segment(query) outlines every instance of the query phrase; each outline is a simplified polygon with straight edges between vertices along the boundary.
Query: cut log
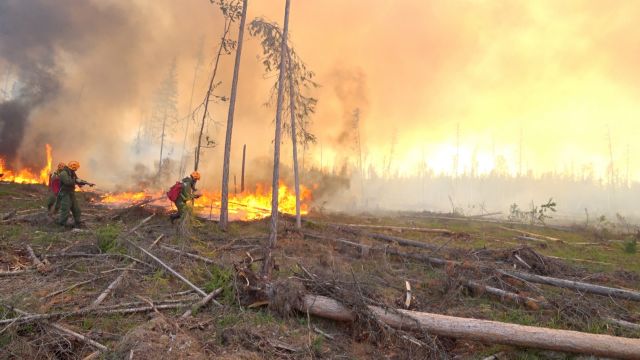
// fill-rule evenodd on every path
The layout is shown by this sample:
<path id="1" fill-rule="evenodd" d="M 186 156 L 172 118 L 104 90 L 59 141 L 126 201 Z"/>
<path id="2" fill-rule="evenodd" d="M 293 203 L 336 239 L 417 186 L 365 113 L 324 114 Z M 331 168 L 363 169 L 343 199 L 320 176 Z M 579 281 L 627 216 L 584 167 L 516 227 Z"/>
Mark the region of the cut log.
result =
<path id="1" fill-rule="evenodd" d="M 522 280 L 535 283 L 549 285 L 558 287 L 571 289 L 583 292 L 605 296 L 629 300 L 640 301 L 640 292 L 630 290 L 615 288 L 575 281 L 544 276 L 526 273 L 503 270 L 498 270 L 499 273 Z"/>
<path id="2" fill-rule="evenodd" d="M 457 317 L 407 310 L 389 310 L 369 305 L 369 309 L 377 319 L 396 329 L 425 332 L 441 336 L 497 344 L 544 349 L 565 352 L 586 354 L 624 359 L 640 359 L 640 339 L 633 339 L 604 335 L 593 334 L 567 330 L 559 330 L 491 321 Z M 355 313 L 337 301 L 323 296 L 307 295 L 303 297 L 303 304 L 299 310 L 312 315 L 339 321 L 354 321 L 356 317 Z"/>

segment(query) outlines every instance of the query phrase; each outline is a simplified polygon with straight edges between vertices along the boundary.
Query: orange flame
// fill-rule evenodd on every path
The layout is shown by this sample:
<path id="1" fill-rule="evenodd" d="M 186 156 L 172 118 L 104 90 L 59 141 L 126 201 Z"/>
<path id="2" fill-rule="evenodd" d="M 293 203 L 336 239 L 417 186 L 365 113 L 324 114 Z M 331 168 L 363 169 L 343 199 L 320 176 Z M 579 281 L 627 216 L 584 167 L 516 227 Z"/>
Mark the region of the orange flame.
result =
<path id="1" fill-rule="evenodd" d="M 45 148 L 47 160 L 46 166 L 40 171 L 38 176 L 32 169 L 22 169 L 18 171 L 15 171 L 5 168 L 6 164 L 5 160 L 0 156 L 0 174 L 2 174 L 0 180 L 10 182 L 29 184 L 47 184 L 52 165 L 52 149 L 50 145 L 46 144 Z"/>
<path id="2" fill-rule="evenodd" d="M 258 184 L 254 192 L 248 192 L 237 194 L 230 194 L 228 207 L 230 219 L 255 220 L 271 216 L 271 191 L 270 186 Z M 127 192 L 107 194 L 99 202 L 116 207 L 124 206 L 141 201 L 155 199 L 152 203 L 157 206 L 161 206 L 170 209 L 173 205 L 163 192 Z M 211 214 L 218 214 L 221 202 L 219 193 L 204 191 L 201 197 L 194 201 L 194 211 L 202 216 L 207 216 Z M 296 211 L 295 192 L 281 182 L 278 189 L 279 212 L 294 215 Z M 312 192 L 302 185 L 300 190 L 301 212 L 302 216 L 308 214 L 309 202 L 312 198 Z"/>

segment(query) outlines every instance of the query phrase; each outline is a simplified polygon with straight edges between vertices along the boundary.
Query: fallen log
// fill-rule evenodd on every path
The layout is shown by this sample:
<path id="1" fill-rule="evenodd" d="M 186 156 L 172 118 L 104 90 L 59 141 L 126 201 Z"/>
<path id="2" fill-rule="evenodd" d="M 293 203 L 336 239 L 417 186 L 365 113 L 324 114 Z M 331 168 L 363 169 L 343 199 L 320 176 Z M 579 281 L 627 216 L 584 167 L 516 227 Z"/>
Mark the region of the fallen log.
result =
<path id="1" fill-rule="evenodd" d="M 46 322 L 48 321 L 43 321 L 44 324 L 54 329 L 58 332 L 64 335 L 70 336 L 82 342 L 92 346 L 104 352 L 108 351 L 107 347 L 85 336 L 67 328 L 59 324 L 52 323 Z M 33 315 L 29 313 L 13 307 L 13 311 L 21 315 Z"/>
<path id="2" fill-rule="evenodd" d="M 403 231 L 409 231 L 429 233 L 436 233 L 446 235 L 453 235 L 456 233 L 447 229 L 430 228 L 416 227 L 412 227 L 394 226 L 366 224 L 350 224 L 334 223 L 330 223 L 329 225 L 341 227 L 362 228 L 383 229 Z"/>
<path id="3" fill-rule="evenodd" d="M 0 220 L 8 220 L 17 214 L 17 212 L 15 209 L 11 211 L 3 214 L 0 216 Z"/>
<path id="4" fill-rule="evenodd" d="M 218 306 L 222 306 L 221 304 L 214 300 L 213 299 L 223 291 L 223 288 L 218 288 L 213 291 L 204 298 L 202 299 L 190 309 L 188 310 L 183 314 L 182 314 L 181 318 L 187 318 L 204 306 L 205 306 L 210 302 L 212 302 Z"/>
<path id="5" fill-rule="evenodd" d="M 463 339 L 488 343 L 544 349 L 565 352 L 586 354 L 624 359 L 640 359 L 640 339 L 634 339 L 586 333 L 568 330 L 560 330 L 512 324 L 501 322 L 457 317 L 400 309 L 396 310 L 386 309 L 375 306 L 367 306 L 373 315 L 379 320 L 392 327 L 398 329 L 425 332 L 441 336 Z M 299 310 L 305 313 L 338 321 L 354 321 L 356 317 L 355 313 L 337 301 L 328 297 L 312 295 L 305 295 Z"/>
<path id="6" fill-rule="evenodd" d="M 614 288 L 582 282 L 544 276 L 520 272 L 501 270 L 496 270 L 500 273 L 517 279 L 535 283 L 548 285 L 580 291 L 593 294 L 629 300 L 640 301 L 640 292 L 618 288 Z"/>
<path id="7" fill-rule="evenodd" d="M 204 297 L 208 296 L 204 291 L 192 283 L 187 279 L 168 265 L 161 260 L 156 256 L 147 250 L 139 246 L 130 240 L 126 239 L 127 242 L 141 251 L 151 258 L 168 271 L 186 284 L 194 290 L 199 294 Z"/>
<path id="8" fill-rule="evenodd" d="M 529 241 L 545 243 L 548 241 L 541 239 L 539 239 L 534 237 L 526 236 L 515 236 L 514 239 L 519 240 L 525 241 Z"/>
<path id="9" fill-rule="evenodd" d="M 115 220 L 119 218 L 123 215 L 132 210 L 136 208 L 141 207 L 150 203 L 160 200 L 161 200 L 165 197 L 160 197 L 156 198 L 152 198 L 146 199 L 134 204 L 130 205 L 130 206 L 120 210 L 114 215 L 111 218 L 111 220 Z"/>
<path id="10" fill-rule="evenodd" d="M 44 273 L 48 271 L 49 270 L 47 264 L 47 263 L 41 261 L 35 254 L 35 253 L 32 248 L 28 245 L 27 244 L 26 248 L 31 260 L 33 264 L 39 272 Z"/>
<path id="11" fill-rule="evenodd" d="M 497 288 L 486 285 L 470 280 L 464 281 L 464 285 L 475 292 L 477 294 L 481 294 L 486 293 L 492 295 L 502 301 L 509 301 L 519 305 L 523 305 L 532 310 L 537 310 L 542 307 L 550 307 L 549 303 L 545 301 L 524 296 Z"/>
<path id="12" fill-rule="evenodd" d="M 63 312 L 56 312 L 44 314 L 36 314 L 7 319 L 0 320 L 0 325 L 10 324 L 11 323 L 22 324 L 31 323 L 36 321 L 56 319 L 64 317 L 71 317 L 89 315 L 129 314 L 159 310 L 182 308 L 193 305 L 193 303 L 183 303 L 167 304 L 163 304 L 151 306 L 146 306 L 130 308 L 87 308 L 73 311 Z M 11 310 L 15 310 L 15 308 L 11 306 L 6 306 Z"/>
<path id="13" fill-rule="evenodd" d="M 517 229 L 507 227 L 503 226 L 499 226 L 500 229 L 507 230 L 519 233 L 530 236 L 536 238 L 540 238 L 545 239 L 551 241 L 561 241 L 560 239 L 553 237 L 543 235 L 535 233 Z"/>
<path id="14" fill-rule="evenodd" d="M 404 253 L 390 247 L 382 249 L 385 253 L 407 258 L 424 261 L 434 266 L 464 266 L 497 271 L 502 274 L 506 275 L 526 281 L 575 290 L 598 295 L 636 301 L 640 301 L 640 292 L 630 290 L 608 287 L 587 283 L 563 279 L 548 277 L 521 272 L 502 270 L 480 264 L 466 263 L 427 256 L 427 255 L 415 253 Z M 372 248 L 365 245 L 354 243 L 347 240 L 339 239 L 332 239 L 322 236 L 314 235 L 307 232 L 303 232 L 304 234 L 321 239 L 326 239 L 331 240 L 370 251 Z"/>
<path id="15" fill-rule="evenodd" d="M 43 299 L 46 299 L 71 290 L 77 287 L 85 284 L 90 283 L 102 278 L 103 277 L 98 277 L 84 281 L 76 283 L 60 290 L 55 291 L 44 296 Z"/>
<path id="16" fill-rule="evenodd" d="M 95 307 L 102 303 L 106 298 L 114 289 L 118 287 L 129 271 L 133 270 L 135 268 L 136 262 L 131 262 L 122 272 L 99 296 L 89 307 Z M 158 235 L 158 237 L 150 247 L 152 249 L 165 234 Z M 136 232 L 134 230 L 129 232 Z M 141 224 L 145 222 L 143 221 Z"/>
<path id="17" fill-rule="evenodd" d="M 0 277 L 5 277 L 21 275 L 33 273 L 35 271 L 33 270 L 27 269 L 29 270 L 25 270 L 7 271 L 0 271 Z"/>
<path id="18" fill-rule="evenodd" d="M 398 237 L 375 233 L 364 232 L 360 230 L 347 227 L 340 226 L 336 226 L 332 225 L 337 229 L 346 232 L 357 235 L 365 236 L 374 239 L 384 241 L 390 243 L 396 243 L 400 245 L 416 247 L 431 250 L 435 250 L 439 248 L 439 246 L 434 245 L 414 240 L 406 239 Z"/>
<path id="19" fill-rule="evenodd" d="M 605 320 L 612 324 L 632 330 L 636 331 L 640 331 L 640 325 L 635 323 L 630 322 L 623 320 L 607 317 L 609 318 L 605 318 Z"/>
<path id="20" fill-rule="evenodd" d="M 159 246 L 163 249 L 171 252 L 180 254 L 188 257 L 202 261 L 209 264 L 214 264 L 215 266 L 216 262 L 214 260 L 195 254 L 182 251 L 168 246 L 162 245 Z"/>
<path id="21" fill-rule="evenodd" d="M 60 253 L 58 254 L 50 254 L 46 255 L 46 258 L 65 257 L 120 257 L 129 259 L 133 261 L 144 265 L 151 268 L 151 265 L 136 258 L 126 254 L 114 253 L 102 253 L 98 254 L 84 253 Z"/>
<path id="22" fill-rule="evenodd" d="M 125 277 L 129 270 L 133 269 L 136 264 L 137 263 L 133 262 L 127 266 L 115 280 L 111 283 L 109 285 L 92 303 L 89 307 L 95 307 L 102 303 L 111 292 L 116 288 L 117 288 L 122 281 Z"/>

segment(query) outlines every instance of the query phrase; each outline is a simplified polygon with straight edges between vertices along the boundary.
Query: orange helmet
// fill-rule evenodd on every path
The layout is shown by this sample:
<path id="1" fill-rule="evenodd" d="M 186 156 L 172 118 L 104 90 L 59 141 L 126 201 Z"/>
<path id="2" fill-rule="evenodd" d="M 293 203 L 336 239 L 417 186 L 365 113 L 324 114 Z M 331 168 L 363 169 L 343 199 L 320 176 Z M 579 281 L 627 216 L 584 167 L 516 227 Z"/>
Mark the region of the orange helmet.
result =
<path id="1" fill-rule="evenodd" d="M 76 171 L 78 170 L 80 166 L 79 162 L 75 161 L 70 161 L 67 165 L 71 170 Z"/>
<path id="2" fill-rule="evenodd" d="M 66 165 L 65 163 L 61 162 L 57 165 L 57 170 L 62 170 Z"/>
<path id="3" fill-rule="evenodd" d="M 190 176 L 195 180 L 200 180 L 201 177 L 199 172 L 197 171 L 193 171 Z"/>

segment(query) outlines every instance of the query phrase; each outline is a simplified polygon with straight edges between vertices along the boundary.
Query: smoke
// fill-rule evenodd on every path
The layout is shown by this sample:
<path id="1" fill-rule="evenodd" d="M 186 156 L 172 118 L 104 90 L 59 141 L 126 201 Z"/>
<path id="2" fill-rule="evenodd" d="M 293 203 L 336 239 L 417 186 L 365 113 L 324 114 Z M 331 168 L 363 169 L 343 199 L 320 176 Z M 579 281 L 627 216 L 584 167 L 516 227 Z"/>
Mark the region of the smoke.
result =
<path id="1" fill-rule="evenodd" d="M 0 153 L 7 157 L 9 164 L 13 163 L 16 157 L 17 151 L 24 133 L 26 123 L 28 116 L 28 109 L 18 101 L 6 101 L 0 104 Z"/>

